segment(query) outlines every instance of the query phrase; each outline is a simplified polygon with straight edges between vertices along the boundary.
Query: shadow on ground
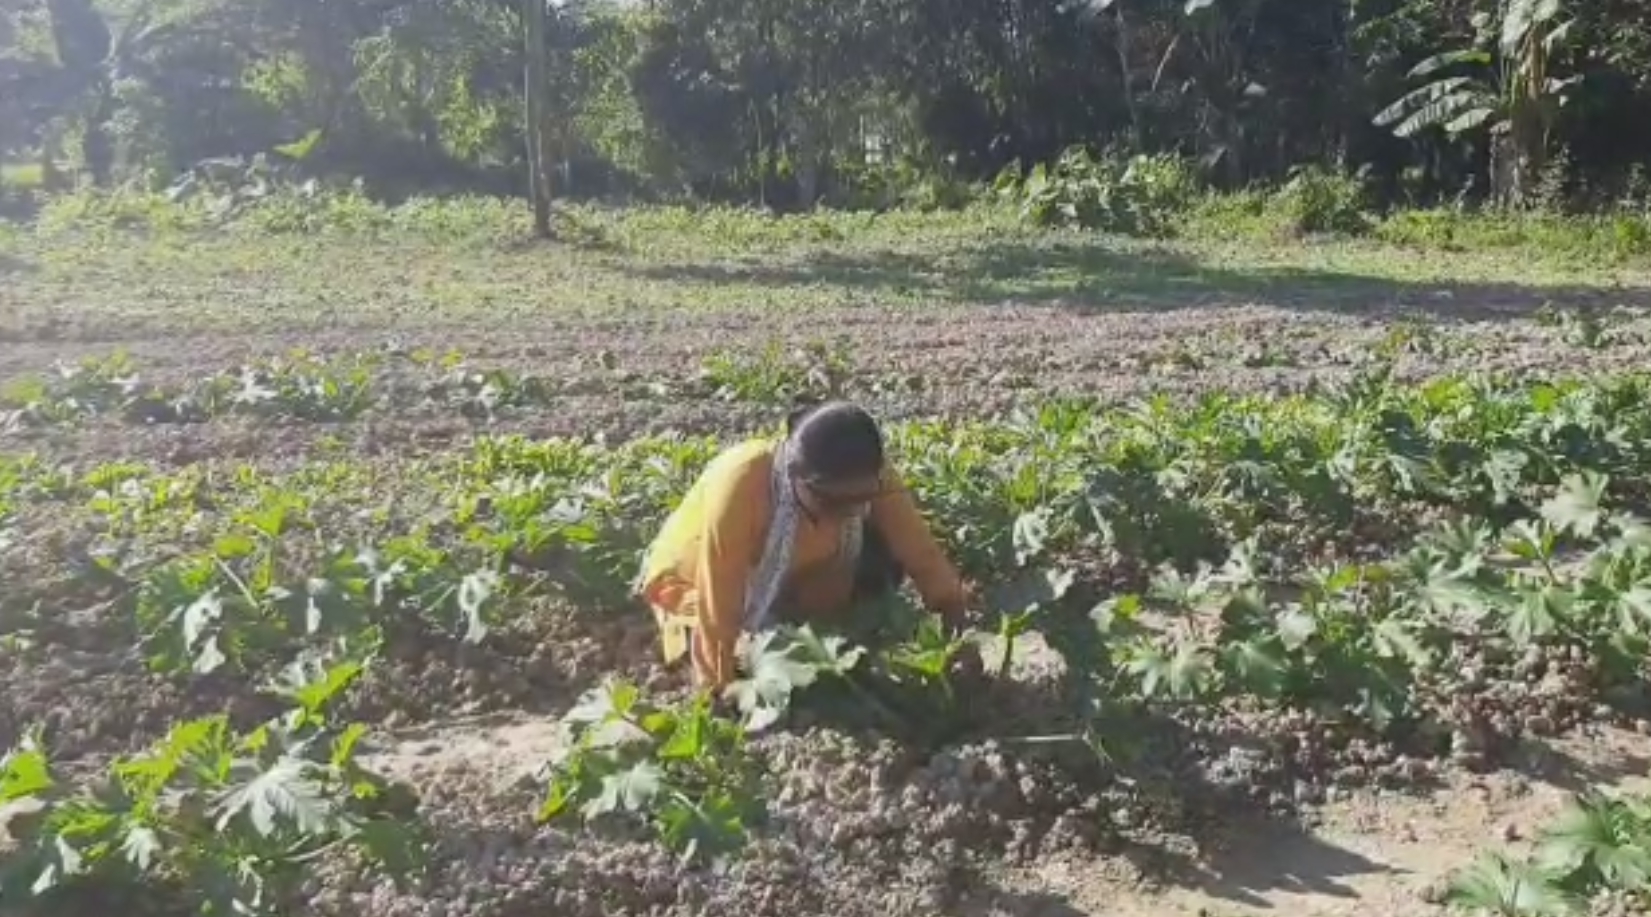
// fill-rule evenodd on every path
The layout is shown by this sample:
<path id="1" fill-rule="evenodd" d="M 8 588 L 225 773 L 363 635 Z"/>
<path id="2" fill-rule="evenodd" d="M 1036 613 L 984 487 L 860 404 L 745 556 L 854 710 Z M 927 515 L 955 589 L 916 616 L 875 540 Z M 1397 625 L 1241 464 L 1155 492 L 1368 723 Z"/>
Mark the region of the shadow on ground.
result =
<path id="1" fill-rule="evenodd" d="M 10 254 L 0 252 L 0 276 L 15 274 L 20 275 L 33 273 L 36 269 L 34 263 Z"/>
<path id="2" fill-rule="evenodd" d="M 1257 818 L 1237 818 L 1224 826 L 1230 836 L 1225 844 L 1206 850 L 1198 861 L 1157 848 L 1144 849 L 1133 860 L 1143 871 L 1163 882 L 1196 891 L 1211 898 L 1253 908 L 1270 909 L 1276 905 L 1269 897 L 1277 894 L 1306 895 L 1354 900 L 1359 896 L 1348 881 L 1364 876 L 1397 874 L 1400 870 L 1318 837 L 1292 822 Z"/>
<path id="3" fill-rule="evenodd" d="M 1103 801 L 1093 837 L 1093 855 L 1128 863 L 1132 873 L 1157 886 L 1194 892 L 1210 899 L 1256 908 L 1273 908 L 1276 895 L 1301 895 L 1358 900 L 1350 879 L 1398 871 L 1315 835 L 1293 815 L 1289 792 L 1299 776 L 1277 755 L 1271 738 L 1231 724 L 1215 729 L 1195 728 L 1161 713 L 1146 712 L 1096 723 L 1098 735 L 1123 738 L 1102 759 L 1082 741 L 1058 739 L 1078 728 L 1069 706 L 1051 695 L 1050 687 L 1009 680 L 958 697 L 969 710 L 968 726 L 927 735 L 919 728 L 883 736 L 917 743 L 915 761 L 944 746 L 987 744 L 1036 778 L 1032 785 L 1068 788 L 1078 797 L 1097 796 Z M 1014 888 L 986 880 L 964 893 L 964 915 L 1031 914 L 1068 917 L 1082 913 L 1059 893 L 1066 891 L 1087 902 L 1105 881 L 1087 873 L 1064 875 L 1038 860 L 1031 882 Z M 1066 815 L 1059 793 L 1025 801 L 1041 825 Z M 1114 814 L 1133 811 L 1128 822 L 1114 825 Z M 1067 848 L 1055 847 L 1054 863 Z"/>
<path id="4" fill-rule="evenodd" d="M 799 263 L 666 264 L 628 268 L 634 273 L 660 281 L 781 287 L 824 286 L 890 296 L 931 296 L 954 304 L 1047 306 L 1081 312 L 1129 312 L 1259 304 L 1298 310 L 1394 317 L 1407 315 L 1445 321 L 1493 321 L 1523 318 L 1550 303 L 1608 308 L 1614 306 L 1651 307 L 1651 289 L 1579 285 L 1544 286 L 1516 283 L 1461 283 L 1383 278 L 1354 273 L 1289 267 L 1232 268 L 1208 265 L 1184 253 L 1162 248 L 1118 248 L 1101 242 L 1042 244 L 1011 242 L 929 255 L 889 252 L 861 254 L 816 253 Z"/>
<path id="5" fill-rule="evenodd" d="M 1571 793 L 1580 794 L 1603 787 L 1619 785 L 1625 781 L 1651 774 L 1651 754 L 1647 754 L 1646 747 L 1628 747 L 1619 742 L 1598 740 L 1590 751 L 1588 761 L 1551 741 L 1528 741 L 1519 748 L 1510 764 L 1514 770 L 1532 779 Z"/>
<path id="6" fill-rule="evenodd" d="M 1239 819 L 1228 826 L 1239 840 L 1226 851 L 1206 853 L 1199 861 L 1155 847 L 1138 845 L 1118 854 L 1150 882 L 1148 887 L 1176 887 L 1208 902 L 1199 913 L 1225 913 L 1224 904 L 1259 911 L 1291 912 L 1288 904 L 1277 900 L 1280 895 L 1338 900 L 1354 907 L 1361 897 L 1352 884 L 1376 876 L 1397 876 L 1403 871 L 1316 837 L 1290 824 Z M 959 917 L 995 917 L 1011 915 L 1038 917 L 1136 917 L 1159 908 L 1149 907 L 1153 895 L 1132 889 L 1124 893 L 1138 899 L 1138 905 L 1119 908 L 1118 893 L 1130 883 L 1097 875 L 1092 864 L 1039 862 L 1016 874 L 979 879 L 960 895 Z M 1182 912 L 1166 903 L 1163 912 Z"/>
<path id="7" fill-rule="evenodd" d="M 956 917 L 1049 917 L 1091 917 L 1085 911 L 1075 906 L 1068 896 L 1050 892 L 1008 888 L 996 883 L 982 883 L 983 887 L 971 889 L 964 893 L 952 914 Z"/>

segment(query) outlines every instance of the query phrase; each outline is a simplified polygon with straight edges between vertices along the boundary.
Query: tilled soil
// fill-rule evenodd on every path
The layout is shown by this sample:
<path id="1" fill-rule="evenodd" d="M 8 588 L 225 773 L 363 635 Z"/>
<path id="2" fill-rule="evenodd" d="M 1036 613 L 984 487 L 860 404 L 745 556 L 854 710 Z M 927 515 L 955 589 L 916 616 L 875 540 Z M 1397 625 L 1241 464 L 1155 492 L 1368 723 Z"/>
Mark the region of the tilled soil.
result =
<path id="1" fill-rule="evenodd" d="M 1226 719 L 1168 725 L 1149 776 L 1109 771 L 984 735 L 1022 735 L 1036 723 L 1037 691 L 984 705 L 979 735 L 934 753 L 829 728 L 777 733 L 756 743 L 774 789 L 771 816 L 747 858 L 725 871 L 682 871 L 665 851 L 621 827 L 582 832 L 533 824 L 541 787 L 533 771 L 557 746 L 556 718 L 578 694 L 611 672 L 664 688 L 645 620 L 602 621 L 546 607 L 478 649 L 415 636 L 395 644 L 348 704 L 380 734 L 372 761 L 418 787 L 439 842 L 429 878 L 403 889 L 334 861 L 319 870 L 306 892 L 311 913 L 344 917 L 747 914 L 752 917 L 958 915 L 1177 917 L 1283 912 L 1313 917 L 1431 914 L 1439 878 L 1491 844 L 1521 842 L 1554 812 L 1566 789 L 1625 785 L 1651 761 L 1651 738 L 1606 725 L 1558 740 L 1530 739 L 1471 771 L 1444 758 L 1421 765 L 1391 749 L 1342 748 L 1305 771 L 1287 737 L 1294 724 Z M 354 422 L 139 424 L 117 418 L 0 432 L 0 449 L 82 464 L 124 458 L 177 466 L 231 458 L 275 468 L 325 450 L 364 458 L 450 451 L 478 432 L 623 437 L 666 430 L 735 432 L 775 421 L 779 405 L 678 395 L 709 355 L 821 341 L 842 345 L 869 404 L 887 416 L 980 416 L 1052 391 L 1113 399 L 1208 392 L 1284 392 L 1346 376 L 1405 320 L 1432 330 L 1400 360 L 1400 373 L 1415 378 L 1475 368 L 1521 372 L 1644 368 L 1651 348 L 1643 319 L 1624 320 L 1617 339 L 1584 347 L 1530 316 L 1543 297 L 1518 290 L 1459 303 L 1448 289 L 1316 305 L 1287 290 L 1199 291 L 1175 309 L 1122 296 L 1103 309 L 1091 297 L 1043 297 L 1041 305 L 952 295 L 926 309 L 839 305 L 800 313 L 753 302 L 741 310 L 642 312 L 576 320 L 522 306 L 484 326 L 393 311 L 316 323 L 310 332 L 198 331 L 158 278 L 132 279 L 142 315 L 86 306 L 120 288 L 121 277 L 91 275 L 55 291 L 13 273 L 33 299 L 0 292 L 19 313 L 0 325 L 0 383 L 65 362 L 126 350 L 146 379 L 168 385 L 296 348 L 327 355 L 429 348 L 556 381 L 557 398 L 479 425 L 454 410 L 392 397 Z M 130 624 L 100 619 L 95 595 L 30 648 L 0 655 L 0 737 L 43 722 L 58 756 L 92 762 L 155 740 L 172 721 L 218 709 L 249 723 L 270 712 L 248 682 L 220 680 L 183 688 L 149 675 L 132 649 Z M 220 289 L 271 312 L 306 295 L 264 282 Z M 1641 291 L 1599 291 L 1556 303 L 1622 304 Z M 665 381 L 664 396 L 638 396 L 635 380 Z M 264 313 L 249 328 L 280 324 Z"/>
<path id="2" fill-rule="evenodd" d="M 557 732 L 543 721 L 507 721 L 433 728 L 400 741 L 374 759 L 383 769 L 433 789 L 426 805 L 443 830 L 434 891 L 397 892 L 385 884 L 328 878 L 318 884 L 316 905 L 324 913 L 440 913 L 449 905 L 468 913 L 699 914 L 737 910 L 759 914 L 974 915 L 1181 917 L 1287 912 L 1324 917 L 1380 912 L 1406 917 L 1443 913 L 1435 902 L 1445 877 L 1493 844 L 1516 851 L 1581 787 L 1642 790 L 1650 741 L 1638 733 L 1605 728 L 1523 749 L 1512 767 L 1479 774 L 1452 772 L 1428 790 L 1341 790 L 1287 818 L 1238 807 L 1166 799 L 1127 781 L 1083 780 L 992 743 L 963 745 L 917 761 L 888 743 L 867 743 L 827 731 L 764 740 L 760 750 L 779 780 L 767 828 L 744 861 L 726 874 L 678 873 L 668 857 L 623 833 L 572 835 L 532 827 L 525 814 L 533 803 L 530 762 L 555 749 Z"/>
<path id="3" fill-rule="evenodd" d="M 794 348 L 816 342 L 834 343 L 852 357 L 845 388 L 885 417 L 973 417 L 1000 412 L 1052 393 L 1114 400 L 1207 393 L 1285 393 L 1346 378 L 1394 333 L 1393 315 L 1310 314 L 1264 305 L 1172 311 L 1081 312 L 1008 305 L 1000 307 L 938 307 L 930 312 L 861 310 L 822 312 L 802 318 L 787 314 L 697 314 L 575 322 L 551 320 L 486 329 L 366 328 L 302 336 L 194 334 L 183 347 L 175 337 L 21 342 L 0 348 L 0 383 L 65 362 L 126 351 L 146 382 L 173 385 L 297 348 L 328 357 L 416 350 L 459 351 L 475 369 L 503 368 L 548 379 L 555 394 L 549 402 L 504 410 L 491 419 L 468 418 L 452 406 L 427 404 L 406 367 L 375 375 L 375 408 L 349 423 L 255 422 L 228 416 L 208 423 L 152 423 L 106 415 L 70 426 L 22 427 L 2 436 L 5 446 L 68 459 L 125 457 L 183 465 L 210 457 L 275 462 L 329 448 L 369 455 L 438 453 L 477 433 L 517 433 L 532 437 L 602 435 L 614 440 L 666 431 L 735 432 L 773 423 L 785 408 L 773 401 L 713 400 L 697 377 L 706 358 L 720 354 L 751 356 L 772 343 Z M 1453 322 L 1432 326 L 1428 345 L 1400 354 L 1398 373 L 1413 380 L 1472 370 L 1520 373 L 1595 372 L 1645 367 L 1651 357 L 1651 324 L 1635 319 L 1617 326 L 1617 337 L 1594 348 L 1565 342 L 1556 330 L 1528 320 Z"/>

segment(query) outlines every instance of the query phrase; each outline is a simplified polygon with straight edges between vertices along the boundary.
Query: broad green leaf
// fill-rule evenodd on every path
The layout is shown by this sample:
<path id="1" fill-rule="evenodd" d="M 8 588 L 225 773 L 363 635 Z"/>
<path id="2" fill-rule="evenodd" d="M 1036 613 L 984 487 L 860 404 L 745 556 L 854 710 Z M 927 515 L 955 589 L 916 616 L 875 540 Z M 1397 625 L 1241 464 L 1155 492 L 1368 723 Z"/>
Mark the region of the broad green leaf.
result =
<path id="1" fill-rule="evenodd" d="M 1468 77 L 1449 77 L 1423 86 L 1405 95 L 1375 117 L 1376 126 L 1392 126 L 1394 134 L 1402 138 L 1408 138 L 1428 128 L 1447 126 L 1468 112 L 1476 109 L 1495 106 L 1487 101 L 1487 97 L 1478 83 Z"/>
<path id="2" fill-rule="evenodd" d="M 1291 606 L 1281 611 L 1276 618 L 1277 635 L 1283 647 L 1292 652 L 1301 649 L 1315 636 L 1318 630 L 1318 622 L 1312 614 L 1296 606 Z"/>
<path id="3" fill-rule="evenodd" d="M 1415 625 L 1398 618 L 1386 618 L 1377 623 L 1372 630 L 1372 640 L 1377 653 L 1382 657 L 1401 660 L 1413 669 L 1424 669 L 1432 664 L 1433 654 L 1422 642 L 1413 629 Z"/>
<path id="4" fill-rule="evenodd" d="M 1023 566 L 1033 559 L 1042 555 L 1049 535 L 1049 518 L 1047 509 L 1020 514 L 1012 525 L 1012 543 L 1015 553 L 1017 565 Z"/>
<path id="5" fill-rule="evenodd" d="M 141 872 L 147 873 L 162 851 L 160 836 L 152 828 L 142 824 L 132 824 L 122 840 L 122 856 Z"/>
<path id="6" fill-rule="evenodd" d="M 597 796 L 586 803 L 583 809 L 584 818 L 590 819 L 606 814 L 620 812 L 640 812 L 646 809 L 663 789 L 666 774 L 652 761 L 642 761 L 625 770 L 604 776 Z"/>
<path id="7" fill-rule="evenodd" d="M 1624 629 L 1640 633 L 1651 631 L 1651 585 L 1636 585 L 1615 596 L 1619 611 L 1619 620 Z"/>
<path id="8" fill-rule="evenodd" d="M 1451 118 L 1442 125 L 1447 134 L 1455 135 L 1465 133 L 1479 128 L 1497 116 L 1498 110 L 1491 106 L 1481 104 L 1469 108 Z"/>
<path id="9" fill-rule="evenodd" d="M 577 775 L 563 772 L 557 774 L 548 787 L 547 794 L 537 813 L 537 820 L 542 823 L 552 821 L 567 811 L 568 807 L 575 799 L 579 786 Z"/>
<path id="10" fill-rule="evenodd" d="M 1603 517 L 1601 504 L 1607 484 L 1606 477 L 1593 473 L 1567 476 L 1562 482 L 1559 491 L 1541 507 L 1541 515 L 1557 529 L 1584 538 L 1593 536 Z"/>
<path id="11" fill-rule="evenodd" d="M 1277 650 L 1266 641 L 1259 639 L 1250 639 L 1229 644 L 1220 650 L 1224 666 L 1237 680 L 1243 689 L 1262 697 L 1277 697 L 1281 692 L 1286 676 L 1286 665 Z"/>
<path id="12" fill-rule="evenodd" d="M 466 575 L 461 582 L 458 592 L 458 603 L 466 625 L 464 640 L 469 643 L 480 643 L 488 633 L 485 612 L 485 606 L 500 586 L 501 578 L 497 572 L 490 570 L 480 570 Z"/>
<path id="13" fill-rule="evenodd" d="M 1498 854 L 1492 854 L 1478 860 L 1452 877 L 1446 897 L 1446 903 L 1466 909 L 1488 912 L 1508 917 L 1562 917 L 1574 911 L 1571 900 L 1557 887 L 1554 875 L 1538 869 L 1513 862 Z"/>
<path id="14" fill-rule="evenodd" d="M 303 836 L 319 836 L 327 832 L 330 823 L 331 805 L 321 785 L 312 775 L 313 765 L 303 760 L 284 756 L 240 786 L 223 795 L 215 807 L 217 814 L 216 827 L 223 832 L 240 816 L 245 815 L 252 828 L 262 837 L 271 837 L 283 828 L 282 822 L 287 821 Z"/>
<path id="15" fill-rule="evenodd" d="M 348 726 L 333 739 L 329 760 L 332 767 L 342 769 L 354 761 L 356 747 L 367 734 L 367 727 L 361 723 L 353 723 Z"/>
<path id="16" fill-rule="evenodd" d="M 1504 505 L 1517 495 L 1520 482 L 1529 459 L 1524 453 L 1514 450 L 1497 450 L 1488 457 L 1482 470 L 1492 487 L 1495 505 Z"/>
<path id="17" fill-rule="evenodd" d="M 1525 646 L 1558 632 L 1562 621 L 1567 619 L 1575 598 L 1574 593 L 1562 588 L 1545 585 L 1541 587 L 1524 590 L 1520 595 L 1518 602 L 1508 610 L 1506 625 L 1508 636 L 1517 646 Z"/>
<path id="18" fill-rule="evenodd" d="M 1503 12 L 1502 25 L 1499 43 L 1503 54 L 1510 58 L 1519 58 L 1522 52 L 1521 46 L 1534 35 L 1537 30 L 1551 21 L 1558 15 L 1560 7 L 1559 0 L 1508 0 Z"/>
<path id="19" fill-rule="evenodd" d="M 1139 631 L 1139 620 L 1142 604 L 1140 596 L 1132 594 L 1110 597 L 1104 600 L 1091 611 L 1089 616 L 1099 633 L 1104 636 L 1109 636 L 1133 634 Z"/>
<path id="20" fill-rule="evenodd" d="M 1463 64 L 1489 65 L 1492 61 L 1490 53 L 1475 49 L 1470 48 L 1443 52 L 1429 57 L 1414 66 L 1408 73 L 1409 78 L 1423 78 L 1454 65 Z"/>
<path id="21" fill-rule="evenodd" d="M 330 665 L 315 657 L 297 659 L 284 668 L 271 687 L 275 693 L 288 699 L 310 714 L 319 714 L 331 700 L 337 697 L 359 678 L 365 667 L 360 661 L 346 660 Z"/>
<path id="22" fill-rule="evenodd" d="M 709 751 L 711 719 L 707 705 L 700 704 L 686 714 L 669 716 L 672 727 L 668 738 L 657 751 L 657 757 L 662 760 L 694 760 Z"/>
<path id="23" fill-rule="evenodd" d="M 851 646 L 846 638 L 839 635 L 822 636 L 811 627 L 803 626 L 792 631 L 790 635 L 794 646 L 793 655 L 803 662 L 816 667 L 822 672 L 843 676 L 853 670 L 865 656 L 865 648 L 857 646 Z"/>
<path id="24" fill-rule="evenodd" d="M 1578 20 L 1573 18 L 1556 26 L 1545 35 L 1542 40 L 1544 50 L 1551 54 L 1568 41 L 1571 34 L 1575 29 Z M 1581 81 L 1585 78 L 1585 74 L 1575 74 L 1561 80 L 1550 79 L 1549 91 L 1556 94 L 1562 89 Z"/>
<path id="25" fill-rule="evenodd" d="M 30 741 L 8 753 L 0 764 L 0 805 L 36 795 L 52 789 L 55 783 L 51 776 L 49 762 L 44 752 Z"/>
<path id="26" fill-rule="evenodd" d="M 1133 651 L 1125 669 L 1140 679 L 1142 696 L 1152 700 L 1165 696 L 1177 700 L 1190 700 L 1200 695 L 1206 685 L 1210 669 L 1209 661 L 1198 645 L 1189 641 L 1179 642 L 1170 653 L 1149 644 L 1138 645 Z"/>
<path id="27" fill-rule="evenodd" d="M 778 631 L 769 631 L 752 642 L 747 655 L 750 675 L 729 685 L 725 690 L 725 696 L 736 703 L 744 717 L 746 729 L 755 733 L 775 723 L 789 707 L 793 692 L 813 684 L 820 671 L 818 666 L 793 656 L 794 648 Z"/>
<path id="28" fill-rule="evenodd" d="M 670 849 L 679 851 L 687 861 L 702 856 L 713 856 L 736 849 L 745 840 L 744 809 L 729 795 L 717 792 L 697 801 L 679 795 L 671 799 L 658 814 L 661 838 Z"/>
<path id="29" fill-rule="evenodd" d="M 641 696 L 640 689 L 632 683 L 618 679 L 614 679 L 586 691 L 564 717 L 567 722 L 578 724 L 591 724 L 603 722 L 611 718 L 628 716 L 635 707 Z"/>
<path id="30" fill-rule="evenodd" d="M 1456 76 L 1429 83 L 1407 92 L 1373 117 L 1372 122 L 1377 127 L 1391 127 L 1399 124 L 1414 116 L 1417 111 L 1423 110 L 1431 103 L 1435 103 L 1444 98 L 1456 97 L 1464 93 L 1474 82 L 1470 77 Z"/>
<path id="31" fill-rule="evenodd" d="M 227 560 L 243 558 L 251 555 L 256 549 L 256 543 L 247 535 L 239 533 L 231 533 L 219 537 L 214 543 L 214 552 L 220 559 Z"/>
<path id="32" fill-rule="evenodd" d="M 1578 798 L 1553 824 L 1544 830 L 1537 846 L 1535 859 L 1539 867 L 1557 874 L 1568 874 L 1585 867 L 1594 869 L 1610 886 L 1622 888 L 1643 888 L 1651 878 L 1651 853 L 1643 844 L 1644 825 L 1635 825 L 1633 816 L 1623 804 L 1612 798 L 1598 793 L 1588 793 Z"/>
<path id="33" fill-rule="evenodd" d="M 1461 617 L 1471 621 L 1479 620 L 1490 609 L 1500 604 L 1497 594 L 1477 581 L 1478 561 L 1474 560 L 1460 566 L 1452 566 L 1442 562 L 1427 565 L 1424 569 L 1410 571 L 1420 579 L 1415 584 L 1415 598 L 1430 612 L 1444 618 Z"/>

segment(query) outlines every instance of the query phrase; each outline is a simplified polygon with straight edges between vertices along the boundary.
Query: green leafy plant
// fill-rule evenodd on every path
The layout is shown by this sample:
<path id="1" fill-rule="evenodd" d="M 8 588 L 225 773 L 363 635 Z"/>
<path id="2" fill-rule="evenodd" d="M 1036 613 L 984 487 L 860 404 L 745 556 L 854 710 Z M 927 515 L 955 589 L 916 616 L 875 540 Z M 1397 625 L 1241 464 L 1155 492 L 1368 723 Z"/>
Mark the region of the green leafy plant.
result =
<path id="1" fill-rule="evenodd" d="M 637 686 L 614 679 L 586 693 L 563 720 L 567 743 L 548 767 L 548 792 L 537 816 L 542 822 L 575 816 L 592 823 L 609 817 L 636 818 L 649 825 L 662 842 L 688 860 L 720 857 L 738 849 L 745 840 L 748 827 L 764 816 L 760 795 L 756 792 L 751 762 L 744 749 L 745 734 L 738 724 L 715 715 L 709 697 L 670 707 L 655 706 L 644 699 Z"/>
<path id="2" fill-rule="evenodd" d="M 74 364 L 59 363 L 51 375 L 42 377 L 26 377 L 9 385 L 0 398 L 0 406 L 11 406 L 13 422 L 36 425 L 71 422 L 119 408 L 138 390 L 140 383 L 132 361 L 122 352 L 102 359 L 88 358 Z"/>
<path id="3" fill-rule="evenodd" d="M 151 666 L 162 672 L 208 674 L 227 666 L 246 670 L 307 645 L 376 646 L 388 629 L 405 626 L 403 615 L 416 615 L 474 644 L 485 639 L 491 610 L 503 583 L 498 573 L 486 567 L 464 571 L 450 554 L 413 538 L 394 539 L 381 548 L 333 550 L 308 576 L 284 581 L 276 561 L 274 530 L 259 530 L 260 538 L 243 536 L 220 539 L 209 554 L 177 560 L 148 574 L 139 592 L 136 612 Z"/>
<path id="4" fill-rule="evenodd" d="M 824 400 L 841 396 L 852 371 L 851 359 L 842 347 L 816 340 L 799 347 L 787 349 L 776 341 L 757 351 L 741 350 L 718 351 L 704 358 L 697 381 L 712 397 L 724 400 L 790 407 L 804 400 Z"/>
<path id="5" fill-rule="evenodd" d="M 334 727 L 324 713 L 329 701 L 359 674 L 359 664 L 340 668 L 290 674 L 289 693 L 300 705 L 281 721 L 237 734 L 222 715 L 181 723 L 147 753 L 118 759 L 89 783 L 72 783 L 54 773 L 40 738 L 32 736 L 0 762 L 0 804 L 29 806 L 33 811 L 11 824 L 20 846 L 3 863 L 7 896 L 38 897 L 70 885 L 112 881 L 159 882 L 207 914 L 281 914 L 315 859 L 349 853 L 395 875 L 407 875 L 421 863 L 421 832 L 413 818 L 417 801 L 362 765 L 355 756 L 367 729 L 358 724 Z"/>
<path id="6" fill-rule="evenodd" d="M 1035 225 L 1066 225 L 1129 235 L 1162 236 L 1172 231 L 1174 218 L 1186 209 L 1196 190 L 1189 169 L 1177 159 L 1163 156 L 1095 157 L 1082 147 L 1072 147 L 1062 152 L 1052 165 L 1039 163 L 1022 177 L 1018 164 L 1001 172 L 994 185 L 998 195 L 1017 203 L 1022 218 Z"/>
<path id="7" fill-rule="evenodd" d="M 1574 798 L 1568 808 L 1540 832 L 1528 861 L 1518 862 L 1498 853 L 1487 854 L 1452 877 L 1448 901 L 1466 909 L 1515 917 L 1553 917 L 1581 912 L 1585 903 L 1607 892 L 1624 894 L 1643 905 L 1651 900 L 1651 802 L 1641 795 L 1611 794 L 1591 790 Z"/>
<path id="8" fill-rule="evenodd" d="M 250 362 L 236 370 L 211 374 L 174 387 L 143 384 L 130 360 L 120 352 L 104 359 L 89 359 L 72 366 L 59 366 L 55 377 L 27 379 L 13 385 L 0 401 L 13 406 L 12 421 L 32 425 L 70 424 L 95 416 L 119 414 L 136 423 L 194 423 L 232 414 L 335 422 L 357 417 L 374 405 L 371 374 L 376 361 L 360 356 L 347 360 L 326 361 L 298 350 L 287 357 Z"/>

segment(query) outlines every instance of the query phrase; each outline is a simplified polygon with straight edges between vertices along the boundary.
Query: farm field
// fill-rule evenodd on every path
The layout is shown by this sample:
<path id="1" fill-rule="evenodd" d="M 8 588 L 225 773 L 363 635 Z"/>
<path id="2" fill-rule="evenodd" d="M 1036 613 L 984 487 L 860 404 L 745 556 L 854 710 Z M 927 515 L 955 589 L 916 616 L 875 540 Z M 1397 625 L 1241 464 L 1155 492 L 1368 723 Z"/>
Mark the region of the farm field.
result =
<path id="1" fill-rule="evenodd" d="M 1589 803 L 1619 836 L 1550 835 L 1580 790 L 1644 791 L 1651 759 L 1651 527 L 1651 264 L 1593 264 L 1532 248 L 1417 250 L 1366 242 L 1197 240 L 1147 245 L 954 216 L 760 218 L 641 210 L 571 216 L 569 240 L 551 248 L 465 235 L 11 230 L 0 236 L 0 722 L 9 849 L 34 914 L 82 913 L 138 886 L 153 913 L 183 913 L 204 899 L 274 913 L 361 915 L 1198 915 L 1442 914 L 1449 885 L 1482 905 L 1505 893 L 1530 914 L 1565 895 L 1598 913 L 1647 913 L 1643 902 L 1614 892 L 1651 835 L 1644 803 Z M 944 674 L 954 647 L 892 607 L 887 642 L 864 647 L 804 631 L 757 644 L 729 716 L 714 716 L 657 664 L 652 623 L 626 594 L 641 548 L 720 442 L 772 430 L 798 397 L 858 398 L 887 418 L 902 472 L 983 597 L 979 628 L 990 676 L 963 684 Z M 1531 848 L 1550 857 L 1539 892 L 1514 887 Z"/>

